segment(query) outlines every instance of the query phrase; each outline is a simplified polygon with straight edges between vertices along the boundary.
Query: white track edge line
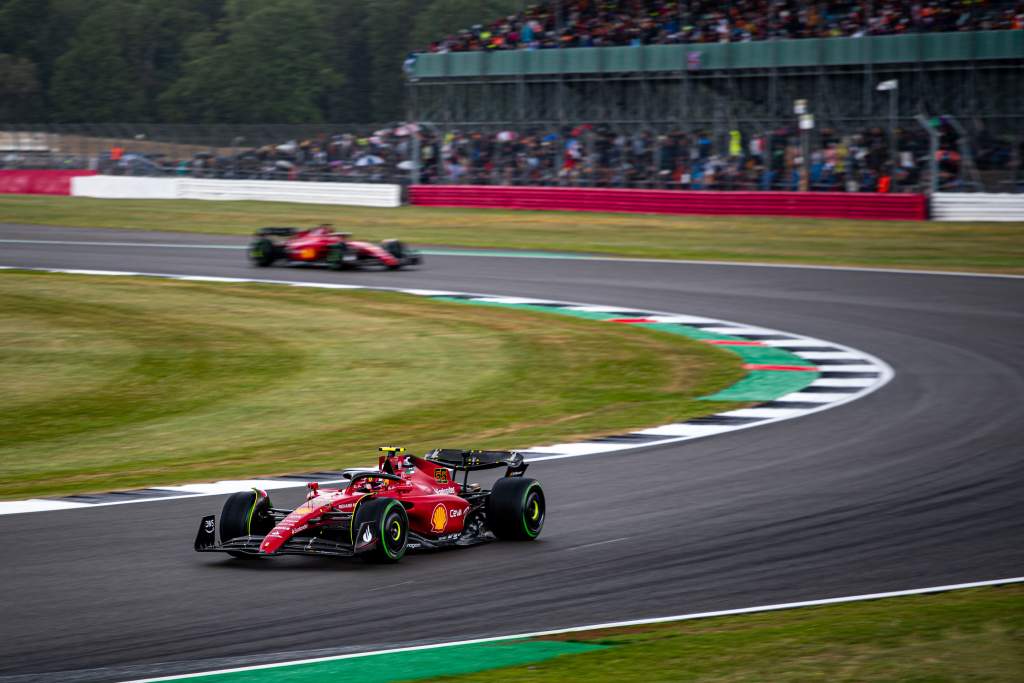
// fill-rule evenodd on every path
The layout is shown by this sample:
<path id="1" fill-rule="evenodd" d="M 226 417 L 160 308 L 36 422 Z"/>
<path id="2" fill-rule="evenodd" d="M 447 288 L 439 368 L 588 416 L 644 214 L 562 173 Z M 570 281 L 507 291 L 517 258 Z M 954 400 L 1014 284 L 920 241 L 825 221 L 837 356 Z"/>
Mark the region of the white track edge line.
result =
<path id="1" fill-rule="evenodd" d="M 393 654 L 475 644 L 497 642 L 613 628 L 618 628 L 785 610 L 937 593 L 975 588 L 1024 583 L 1024 577 L 1007 578 L 946 585 L 932 587 L 856 595 L 696 613 L 630 620 L 523 633 L 380 650 L 241 667 L 172 676 L 133 680 L 125 683 L 156 683 L 250 671 L 361 658 L 377 655 Z"/>
<path id="2" fill-rule="evenodd" d="M 857 354 L 878 367 L 880 374 L 874 383 L 839 400 L 821 403 L 819 407 L 804 409 L 803 413 L 762 420 L 744 425 L 731 425 L 729 430 L 713 434 L 697 436 L 691 435 L 667 438 L 662 440 L 633 444 L 622 444 L 617 448 L 594 453 L 583 452 L 547 455 L 527 458 L 529 463 L 578 457 L 593 457 L 705 438 L 798 418 L 840 406 L 871 394 L 886 385 L 896 374 L 887 363 L 868 353 L 834 342 L 828 341 L 835 348 Z M 255 278 L 237 278 L 226 283 L 275 284 L 314 288 L 395 292 L 427 297 L 432 296 L 420 290 L 396 287 L 346 285 L 339 287 L 331 283 L 263 279 Z M 91 503 L 79 507 L 62 509 L 82 509 L 220 495 L 219 493 L 198 493 L 179 496 L 165 496 L 157 498 Z M 80 274 L 117 275 L 120 271 L 89 271 L 36 267 L 0 266 L 0 270 L 19 270 L 65 274 Z M 126 275 L 186 281 L 202 281 L 203 276 L 127 271 L 122 271 L 121 275 Z M 501 297 L 516 298 L 507 295 L 466 292 L 458 292 L 453 294 L 493 299 Z M 728 320 L 713 318 L 718 321 L 736 328 L 752 328 L 755 326 Z M 801 334 L 757 326 L 761 330 L 801 338 Z M 560 300 L 550 300 L 547 302 L 579 306 L 593 306 L 584 302 Z M 0 516 L 7 514 L 26 514 L 31 512 L 60 511 L 56 509 L 0 512 Z M 643 310 L 646 314 L 678 316 L 682 314 L 653 310 Z M 226 282 L 221 278 L 209 276 L 211 282 Z M 585 444 L 589 441 L 581 441 L 576 444 Z"/>
<path id="3" fill-rule="evenodd" d="M 502 253 L 483 253 L 486 249 L 469 253 L 458 253 L 459 248 L 427 247 L 419 250 L 424 254 L 447 257 L 516 258 L 532 258 L 540 260 L 562 260 L 695 265 L 764 268 L 782 268 L 921 275 L 985 278 L 1024 279 L 1024 275 L 962 271 L 919 270 L 906 268 L 889 268 L 858 266 L 843 266 L 736 261 L 681 259 L 668 259 L 606 256 L 582 254 L 569 254 L 562 256 L 556 252 L 543 256 L 536 256 L 538 252 L 517 254 L 513 248 Z M 245 245 L 215 245 L 151 243 L 57 240 L 12 239 L 0 239 L 0 243 L 31 244 L 48 244 L 83 246 L 100 246 L 238 250 L 245 249 Z"/>

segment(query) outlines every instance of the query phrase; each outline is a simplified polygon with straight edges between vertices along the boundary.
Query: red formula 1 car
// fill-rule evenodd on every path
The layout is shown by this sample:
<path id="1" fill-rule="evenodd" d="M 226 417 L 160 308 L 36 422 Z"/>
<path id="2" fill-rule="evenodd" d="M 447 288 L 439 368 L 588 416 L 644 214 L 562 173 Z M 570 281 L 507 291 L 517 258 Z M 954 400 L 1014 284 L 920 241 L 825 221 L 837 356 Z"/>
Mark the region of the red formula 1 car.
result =
<path id="1" fill-rule="evenodd" d="M 379 266 L 393 270 L 407 266 L 421 264 L 421 255 L 398 240 L 386 240 L 378 244 L 350 239 L 350 233 L 336 231 L 329 225 L 323 224 L 306 230 L 289 227 L 265 227 L 258 230 L 249 245 L 249 259 L 255 266 L 266 267 L 278 262 L 323 264 L 339 270 L 372 266 Z"/>
<path id="2" fill-rule="evenodd" d="M 238 558 L 270 557 L 284 555 L 356 556 L 384 562 L 398 562 L 408 550 L 474 545 L 496 539 L 533 540 L 540 534 L 545 518 L 545 496 L 538 481 L 523 477 L 527 466 L 518 452 L 437 449 L 422 457 L 406 455 L 401 447 L 382 447 L 377 470 L 346 470 L 346 483 L 337 489 L 310 483 L 306 502 L 293 510 L 274 508 L 267 493 L 258 489 L 232 494 L 224 504 L 219 522 L 220 542 L 216 539 L 217 522 L 213 515 L 202 518 L 195 542 L 196 552 L 226 552 Z M 469 472 L 503 467 L 507 470 L 489 489 L 468 482 Z M 457 481 L 459 472 L 463 473 L 461 484 Z"/>

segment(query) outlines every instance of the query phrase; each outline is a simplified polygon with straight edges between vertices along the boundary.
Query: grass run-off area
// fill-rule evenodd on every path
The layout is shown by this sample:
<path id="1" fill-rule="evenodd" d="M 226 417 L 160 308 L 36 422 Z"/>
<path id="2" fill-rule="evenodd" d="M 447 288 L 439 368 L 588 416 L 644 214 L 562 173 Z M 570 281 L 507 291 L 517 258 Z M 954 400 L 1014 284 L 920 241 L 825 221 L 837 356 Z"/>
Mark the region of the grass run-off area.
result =
<path id="1" fill-rule="evenodd" d="M 366 239 L 399 237 L 415 244 L 576 252 L 637 257 L 814 264 L 1024 273 L 1024 222 L 911 222 L 718 216 L 712 217 L 570 212 L 551 212 L 415 207 L 385 209 L 262 202 L 214 202 L 195 200 L 112 200 L 69 197 L 0 196 L 0 222 L 249 235 L 257 227 L 269 225 L 309 226 L 326 221 Z"/>
<path id="2" fill-rule="evenodd" d="M 669 682 L 730 683 L 753 681 L 784 683 L 828 681 L 832 683 L 923 683 L 958 682 L 1016 683 L 1024 679 L 1024 586 L 1014 585 L 946 593 L 618 629 L 573 633 L 559 638 L 610 647 L 581 654 L 565 655 L 545 662 L 433 680 L 449 683 L 554 683 L 569 680 L 594 682 L 641 683 Z"/>
<path id="3" fill-rule="evenodd" d="M 7 271 L 0 273 L 0 434 L 0 499 L 323 470 L 374 463 L 379 444 L 400 444 L 419 454 L 429 447 L 517 448 L 653 425 L 714 412 L 737 404 L 694 400 L 731 384 L 743 376 L 739 356 L 673 335 L 557 315 L 437 301 L 386 292 L 314 290 L 255 284 L 194 283 L 140 278 L 80 276 Z"/>

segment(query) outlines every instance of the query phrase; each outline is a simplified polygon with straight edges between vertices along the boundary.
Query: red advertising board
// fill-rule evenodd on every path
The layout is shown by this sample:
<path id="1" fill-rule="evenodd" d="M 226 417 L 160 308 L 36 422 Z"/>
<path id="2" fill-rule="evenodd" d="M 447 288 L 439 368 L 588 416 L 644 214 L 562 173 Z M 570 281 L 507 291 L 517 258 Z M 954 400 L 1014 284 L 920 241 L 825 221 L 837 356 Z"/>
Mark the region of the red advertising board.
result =
<path id="1" fill-rule="evenodd" d="M 75 169 L 77 170 L 0 170 L 0 194 L 26 194 L 71 195 L 71 178 L 79 176 L 87 176 L 96 175 L 95 171 Z"/>
<path id="2" fill-rule="evenodd" d="M 927 196 L 920 194 L 891 194 L 824 192 L 766 192 L 645 190 L 589 188 L 425 185 L 415 185 L 410 188 L 409 199 L 412 205 L 487 208 L 707 215 L 755 215 L 884 220 L 927 220 Z"/>

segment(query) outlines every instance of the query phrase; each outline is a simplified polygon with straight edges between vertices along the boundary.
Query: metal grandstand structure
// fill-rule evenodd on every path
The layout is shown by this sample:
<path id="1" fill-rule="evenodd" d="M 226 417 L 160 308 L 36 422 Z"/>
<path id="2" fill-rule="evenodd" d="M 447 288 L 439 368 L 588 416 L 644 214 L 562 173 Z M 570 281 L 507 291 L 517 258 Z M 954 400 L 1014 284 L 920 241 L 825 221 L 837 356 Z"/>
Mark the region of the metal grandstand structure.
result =
<path id="1" fill-rule="evenodd" d="M 409 71 L 409 119 L 434 122 L 444 127 L 489 128 L 536 126 L 546 128 L 587 123 L 658 130 L 703 129 L 720 134 L 731 129 L 762 130 L 793 124 L 793 100 L 807 99 L 820 126 L 841 130 L 888 125 L 890 98 L 875 90 L 879 81 L 898 80 L 896 108 L 899 126 L 912 127 L 916 116 L 954 115 L 975 134 L 1015 135 L 1024 129 L 1024 31 L 976 31 L 972 32 L 875 37 L 764 41 L 759 43 L 709 44 L 436 54 L 420 55 Z"/>

